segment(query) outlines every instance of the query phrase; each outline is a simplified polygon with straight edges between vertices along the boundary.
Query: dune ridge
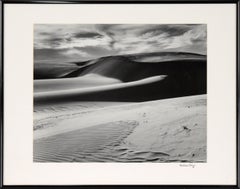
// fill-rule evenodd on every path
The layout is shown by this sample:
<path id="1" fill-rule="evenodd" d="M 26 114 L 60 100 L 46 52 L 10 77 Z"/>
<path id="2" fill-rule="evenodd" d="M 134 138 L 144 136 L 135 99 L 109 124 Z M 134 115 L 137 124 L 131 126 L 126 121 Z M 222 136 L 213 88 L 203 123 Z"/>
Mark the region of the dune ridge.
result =
<path id="1" fill-rule="evenodd" d="M 202 94 L 206 94 L 206 78 L 207 74 L 206 60 L 206 56 L 186 53 L 178 53 L 177 57 L 173 58 L 176 53 L 163 53 L 161 58 L 164 59 L 160 62 L 136 62 L 134 59 L 144 58 L 159 55 L 155 53 L 156 54 L 149 54 L 121 56 L 113 56 L 105 57 L 93 60 L 90 62 L 84 62 L 84 65 L 61 78 L 55 79 L 51 79 L 35 80 L 34 86 L 35 96 L 35 104 L 41 103 L 41 100 L 46 101 L 46 99 L 55 103 L 54 98 L 55 96 L 57 101 L 61 97 L 62 100 L 67 101 L 71 100 L 74 101 L 89 101 L 132 101 L 139 102 L 144 101 L 192 95 Z M 150 82 L 152 78 L 161 78 L 161 79 Z M 73 95 L 69 95 L 71 91 Z M 85 80 L 86 77 L 90 80 Z M 69 99 L 70 96 L 74 98 Z M 89 77 L 91 75 L 94 77 Z"/>
<path id="2" fill-rule="evenodd" d="M 35 62 L 34 65 L 34 79 L 46 79 L 59 78 L 63 77 L 76 70 L 79 69 L 79 66 L 75 64 L 69 63 L 63 63 L 41 62 Z"/>
<path id="3" fill-rule="evenodd" d="M 82 88 L 78 88 L 65 90 L 61 90 L 46 92 L 38 92 L 34 93 L 34 100 L 37 104 L 38 101 L 44 102 L 42 101 L 51 101 L 52 99 L 54 100 L 71 98 L 78 97 L 81 95 L 92 94 L 97 94 L 100 92 L 107 92 L 112 90 L 125 89 L 129 88 L 133 86 L 135 87 L 138 86 L 143 86 L 147 84 L 156 82 L 161 80 L 165 78 L 167 76 L 154 76 L 156 77 L 152 77 L 136 81 L 124 83 L 112 84 L 101 86 L 95 86 Z"/>
<path id="4" fill-rule="evenodd" d="M 182 75 L 191 73 L 191 71 L 197 71 L 194 69 L 203 69 L 206 63 L 205 57 L 198 58 L 194 59 L 195 58 L 182 59 L 162 61 L 157 63 L 147 62 L 138 62 L 134 61 L 127 57 L 123 56 L 114 56 L 108 57 L 101 58 L 93 64 L 89 66 L 84 67 L 84 69 L 80 68 L 78 70 L 74 71 L 65 77 L 76 77 L 83 76 L 87 74 L 92 73 L 98 74 L 104 76 L 118 79 L 124 82 L 127 82 L 141 79 L 157 75 L 162 75 L 177 74 L 177 70 L 182 73 Z"/>
<path id="5" fill-rule="evenodd" d="M 92 87 L 107 85 L 112 84 L 122 83 L 122 81 L 117 79 L 105 77 L 102 76 L 97 74 L 88 74 L 86 75 L 81 77 L 69 78 L 48 79 L 39 80 L 35 80 L 34 83 L 34 91 L 35 93 L 59 91 L 75 89 L 87 88 Z"/>
<path id="6" fill-rule="evenodd" d="M 47 79 L 62 78 L 77 77 L 81 75 L 83 71 L 87 69 L 102 62 L 106 62 L 110 60 L 113 62 L 122 62 L 126 64 L 127 62 L 141 64 L 145 63 L 150 64 L 157 64 L 165 62 L 175 61 L 194 60 L 201 60 L 206 61 L 206 56 L 204 55 L 192 53 L 182 52 L 152 52 L 154 53 L 149 53 L 131 54 L 127 55 L 109 56 L 86 61 L 72 62 L 67 63 L 67 62 L 52 63 L 52 62 L 47 63 L 45 60 L 42 64 L 41 62 L 36 62 L 34 68 L 34 79 Z M 125 64 L 126 68 L 129 66 Z M 117 70 L 113 70 L 114 72 Z"/>

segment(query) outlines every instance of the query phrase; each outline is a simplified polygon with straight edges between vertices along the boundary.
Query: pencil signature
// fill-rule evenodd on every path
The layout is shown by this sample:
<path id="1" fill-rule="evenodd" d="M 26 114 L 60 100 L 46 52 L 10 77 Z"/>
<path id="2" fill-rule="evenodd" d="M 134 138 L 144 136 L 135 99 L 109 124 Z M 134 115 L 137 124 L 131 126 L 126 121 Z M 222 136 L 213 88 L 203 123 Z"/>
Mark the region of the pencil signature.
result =
<path id="1" fill-rule="evenodd" d="M 191 163 L 186 163 L 188 164 L 183 163 L 185 164 L 179 164 L 180 167 L 188 167 L 195 168 L 196 165 Z"/>

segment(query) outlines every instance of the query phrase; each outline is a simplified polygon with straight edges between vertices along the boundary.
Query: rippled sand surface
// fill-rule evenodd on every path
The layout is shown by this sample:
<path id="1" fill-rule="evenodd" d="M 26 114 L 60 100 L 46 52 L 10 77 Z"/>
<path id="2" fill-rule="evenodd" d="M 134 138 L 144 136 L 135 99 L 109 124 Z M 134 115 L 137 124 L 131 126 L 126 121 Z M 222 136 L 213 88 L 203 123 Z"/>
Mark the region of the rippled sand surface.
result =
<path id="1" fill-rule="evenodd" d="M 35 120 L 34 125 L 34 151 L 33 158 L 34 162 L 206 162 L 206 95 L 193 96 L 137 103 L 131 103 L 106 107 L 99 107 L 93 106 L 89 109 L 72 108 L 71 111 L 62 111 L 56 108 L 50 111 L 42 109 L 39 110 L 38 115 L 42 110 L 42 115 Z"/>

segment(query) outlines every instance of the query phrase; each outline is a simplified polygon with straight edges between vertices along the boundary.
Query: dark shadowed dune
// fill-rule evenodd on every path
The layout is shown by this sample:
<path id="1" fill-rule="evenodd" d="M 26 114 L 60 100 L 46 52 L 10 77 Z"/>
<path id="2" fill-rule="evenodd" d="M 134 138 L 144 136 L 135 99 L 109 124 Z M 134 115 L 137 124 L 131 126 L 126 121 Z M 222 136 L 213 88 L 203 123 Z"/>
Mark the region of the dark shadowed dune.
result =
<path id="1" fill-rule="evenodd" d="M 178 52 L 154 52 L 152 53 L 142 53 L 127 55 L 127 57 L 134 61 L 141 62 L 155 62 L 168 61 L 184 59 L 200 59 L 205 58 L 205 55 L 198 54 L 194 53 Z"/>
<path id="2" fill-rule="evenodd" d="M 89 73 L 93 73 L 122 80 L 124 82 L 137 80 L 156 75 L 159 75 L 159 71 L 164 72 L 174 72 L 174 69 L 180 69 L 186 66 L 192 66 L 188 63 L 195 62 L 195 63 L 200 62 L 206 62 L 206 56 L 192 53 L 172 52 L 160 52 L 156 53 L 145 53 L 133 55 L 117 56 L 101 57 L 103 58 L 96 59 L 91 63 L 85 63 L 85 66 L 78 69 L 64 76 L 64 78 L 73 77 L 77 77 L 82 76 Z"/>
<path id="3" fill-rule="evenodd" d="M 39 62 L 34 64 L 34 79 L 45 79 L 60 78 L 65 76 L 74 71 L 79 69 L 79 66 L 75 64 L 71 63 L 43 63 Z"/>
<path id="4" fill-rule="evenodd" d="M 71 77 L 71 73 L 79 72 L 79 70 L 84 70 L 86 66 L 87 67 L 96 62 L 96 60 L 90 60 L 92 61 L 79 62 L 61 63 L 56 63 L 48 62 L 50 63 L 42 62 L 38 62 L 34 64 L 34 79 L 55 79 L 62 78 L 75 77 L 73 74 Z"/>
<path id="5" fill-rule="evenodd" d="M 113 84 L 115 87 L 109 87 L 103 90 L 95 90 L 90 86 L 88 93 L 87 91 L 81 92 L 81 83 L 77 89 L 78 92 L 74 91 L 74 94 L 71 94 L 71 90 L 67 91 L 70 87 L 68 86 L 65 91 L 62 90 L 58 92 L 64 95 L 59 94 L 55 91 L 48 93 L 44 93 L 44 98 L 39 98 L 40 94 L 35 94 L 39 97 L 35 99 L 35 104 L 48 103 L 54 103 L 64 101 L 126 101 L 137 102 L 160 99 L 184 96 L 202 94 L 206 94 L 206 85 L 207 73 L 206 56 L 187 53 L 167 53 L 161 54 L 165 56 L 161 61 L 157 62 L 152 59 L 158 60 L 162 57 L 159 58 L 157 53 L 137 55 L 115 56 L 105 57 L 86 62 L 85 65 L 63 76 L 64 78 L 68 77 L 68 79 L 85 76 L 90 74 L 94 74 L 109 78 L 117 79 L 123 82 L 123 84 Z M 134 84 L 129 85 L 129 83 L 138 81 L 153 77 L 156 76 L 160 76 L 161 80 L 154 80 L 154 82 L 144 82 L 141 84 L 134 85 Z M 153 62 L 138 62 L 134 60 L 142 60 L 147 57 L 151 57 Z M 55 80 L 48 80 L 54 85 Z M 126 86 L 122 87 L 125 82 Z"/>
<path id="6" fill-rule="evenodd" d="M 206 69 L 206 58 L 199 59 L 195 59 L 177 60 L 167 61 L 156 63 L 141 63 L 133 61 L 126 57 L 116 56 L 114 57 L 108 57 L 100 60 L 93 65 L 85 68 L 79 75 L 80 76 L 87 75 L 85 74 L 93 73 L 108 77 L 115 78 L 121 80 L 125 82 L 133 81 L 149 77 L 157 75 L 170 75 L 174 76 L 174 77 L 178 75 L 182 77 L 188 77 L 186 76 L 192 77 L 193 73 L 197 74 L 201 72 L 201 69 Z"/>
<path id="7" fill-rule="evenodd" d="M 114 67 L 108 69 L 110 71 L 114 71 L 112 75 L 122 68 L 115 65 L 118 63 L 124 62 L 141 63 L 154 63 L 156 64 L 164 62 L 184 60 L 202 60 L 206 59 L 206 56 L 201 54 L 181 52 L 154 52 L 152 53 L 144 53 L 125 55 L 104 57 L 86 61 L 72 62 L 67 63 L 65 62 L 54 63 L 50 62 L 49 63 L 45 62 L 38 62 L 34 64 L 34 79 L 51 79 L 64 78 L 77 77 L 83 75 L 82 73 L 86 70 L 92 69 L 94 64 L 98 64 L 98 66 L 104 62 L 109 62 L 115 63 Z M 128 69 L 128 64 L 124 66 Z"/>
<path id="8" fill-rule="evenodd" d="M 144 101 L 161 99 L 178 97 L 185 96 L 204 94 L 206 94 L 206 78 L 200 77 L 201 80 L 197 80 L 199 75 L 187 75 L 183 76 L 177 75 L 169 76 L 162 80 L 155 82 L 143 85 L 119 89 L 115 89 L 93 93 L 73 97 L 72 99 L 84 101 L 113 101 L 136 102 L 140 102 Z"/>

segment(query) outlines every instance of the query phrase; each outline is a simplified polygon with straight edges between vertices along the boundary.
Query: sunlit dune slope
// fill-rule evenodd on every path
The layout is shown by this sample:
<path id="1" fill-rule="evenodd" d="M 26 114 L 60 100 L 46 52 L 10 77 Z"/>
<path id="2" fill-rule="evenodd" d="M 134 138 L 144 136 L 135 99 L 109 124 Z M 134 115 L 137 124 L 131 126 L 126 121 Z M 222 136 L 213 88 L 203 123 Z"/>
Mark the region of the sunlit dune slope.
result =
<path id="1" fill-rule="evenodd" d="M 47 92 L 56 91 L 69 90 L 73 89 L 94 87 L 104 85 L 108 85 L 112 84 L 121 83 L 121 81 L 117 79 L 105 77 L 102 76 L 97 74 L 87 74 L 87 75 L 80 77 L 69 78 L 53 79 L 47 79 L 35 80 L 34 83 L 34 92 L 36 93 Z"/>
<path id="2" fill-rule="evenodd" d="M 43 103 L 47 103 L 51 101 L 55 102 L 61 100 L 67 101 L 76 100 L 85 100 L 89 99 L 88 96 L 93 97 L 92 101 L 93 100 L 99 97 L 101 97 L 101 94 L 106 94 L 107 96 L 110 95 L 111 97 L 112 92 L 120 91 L 126 89 L 124 90 L 128 90 L 134 87 L 141 86 L 143 87 L 149 84 L 153 83 L 158 82 L 165 79 L 164 78 L 167 76 L 156 76 L 152 77 L 136 81 L 128 82 L 127 83 L 109 84 L 97 86 L 97 84 L 94 85 L 96 86 L 86 87 L 80 87 L 66 90 L 55 90 L 43 92 L 36 92 L 34 95 L 34 99 L 35 103 L 39 103 L 37 102 Z M 122 101 L 121 96 L 119 96 L 120 98 L 116 101 Z"/>

